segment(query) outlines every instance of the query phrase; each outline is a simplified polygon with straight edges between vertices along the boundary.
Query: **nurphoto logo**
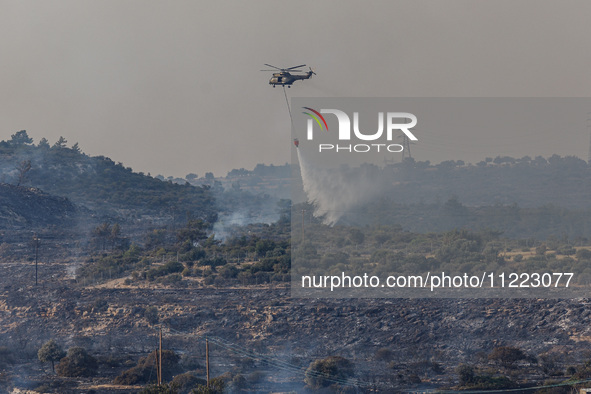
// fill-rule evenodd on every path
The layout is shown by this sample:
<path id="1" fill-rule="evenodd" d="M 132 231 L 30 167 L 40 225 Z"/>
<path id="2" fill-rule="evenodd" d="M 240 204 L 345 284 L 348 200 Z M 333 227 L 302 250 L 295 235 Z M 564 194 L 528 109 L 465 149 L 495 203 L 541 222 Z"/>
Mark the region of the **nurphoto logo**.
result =
<path id="1" fill-rule="evenodd" d="M 319 152 L 333 151 L 334 152 L 353 152 L 362 153 L 374 151 L 375 152 L 386 151 L 395 153 L 404 151 L 404 147 L 400 144 L 378 143 L 378 140 L 384 140 L 383 136 L 385 128 L 385 142 L 392 142 L 393 136 L 399 132 L 411 141 L 418 141 L 417 137 L 409 130 L 417 125 L 417 118 L 414 114 L 405 112 L 387 112 L 384 116 L 384 112 L 378 112 L 378 127 L 376 132 L 361 131 L 359 125 L 359 112 L 353 112 L 353 127 L 351 127 L 351 120 L 348 114 L 341 110 L 335 109 L 320 109 L 320 112 L 309 107 L 302 107 L 308 111 L 302 112 L 310 117 L 307 121 L 307 125 L 306 134 L 309 141 L 314 140 L 314 123 L 317 124 L 321 131 L 329 132 L 328 124 L 325 118 L 322 114 L 330 114 L 335 115 L 338 122 L 338 141 L 351 141 L 356 139 L 362 141 L 377 141 L 374 143 L 344 144 L 320 143 L 318 146 Z"/>

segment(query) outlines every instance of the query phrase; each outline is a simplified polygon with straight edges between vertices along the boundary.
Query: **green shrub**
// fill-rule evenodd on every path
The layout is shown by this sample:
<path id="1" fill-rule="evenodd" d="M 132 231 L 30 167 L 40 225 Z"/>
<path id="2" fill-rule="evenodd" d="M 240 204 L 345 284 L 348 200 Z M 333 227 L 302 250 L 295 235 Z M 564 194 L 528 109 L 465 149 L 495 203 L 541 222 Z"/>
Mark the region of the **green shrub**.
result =
<path id="1" fill-rule="evenodd" d="M 191 394 L 223 394 L 225 390 L 226 386 L 224 379 L 220 377 L 217 377 L 210 380 L 209 386 L 201 384 L 197 386 L 194 390 L 191 391 Z"/>
<path id="2" fill-rule="evenodd" d="M 47 342 L 39 349 L 38 353 L 38 357 L 40 361 L 45 362 L 52 362 L 52 371 L 55 371 L 55 363 L 67 355 L 60 346 L 52 339 Z"/>

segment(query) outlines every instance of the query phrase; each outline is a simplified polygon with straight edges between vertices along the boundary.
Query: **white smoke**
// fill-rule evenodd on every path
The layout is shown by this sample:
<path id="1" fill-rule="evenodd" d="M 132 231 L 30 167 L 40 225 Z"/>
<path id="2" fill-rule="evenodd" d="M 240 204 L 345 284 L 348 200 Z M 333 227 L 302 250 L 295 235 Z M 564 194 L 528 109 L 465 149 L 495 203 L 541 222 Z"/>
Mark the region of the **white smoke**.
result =
<path id="1" fill-rule="evenodd" d="M 332 227 L 344 215 L 351 212 L 357 207 L 370 201 L 382 192 L 384 183 L 380 180 L 379 169 L 372 165 L 367 165 L 356 168 L 342 167 L 338 169 L 332 169 L 318 168 L 310 165 L 301 153 L 301 149 L 297 149 L 298 157 L 304 190 L 308 200 L 314 207 L 314 217 L 323 217 L 323 223 Z"/>
<path id="2" fill-rule="evenodd" d="M 264 209 L 260 209 L 255 212 L 242 209 L 238 211 L 226 213 L 220 215 L 217 222 L 213 225 L 212 232 L 215 236 L 215 240 L 225 241 L 229 238 L 240 233 L 242 227 L 253 224 L 271 224 L 279 220 L 280 215 L 276 210 L 274 204 Z"/>
<path id="3" fill-rule="evenodd" d="M 214 225 L 212 231 L 215 235 L 215 239 L 219 240 L 224 241 L 228 238 L 233 235 L 233 231 L 238 227 L 246 225 L 252 223 L 252 218 L 245 212 L 232 212 L 232 213 L 221 215 L 218 220 Z"/>
<path id="4" fill-rule="evenodd" d="M 66 277 L 75 280 L 77 277 L 77 272 L 81 264 L 76 260 L 75 262 L 66 266 Z"/>

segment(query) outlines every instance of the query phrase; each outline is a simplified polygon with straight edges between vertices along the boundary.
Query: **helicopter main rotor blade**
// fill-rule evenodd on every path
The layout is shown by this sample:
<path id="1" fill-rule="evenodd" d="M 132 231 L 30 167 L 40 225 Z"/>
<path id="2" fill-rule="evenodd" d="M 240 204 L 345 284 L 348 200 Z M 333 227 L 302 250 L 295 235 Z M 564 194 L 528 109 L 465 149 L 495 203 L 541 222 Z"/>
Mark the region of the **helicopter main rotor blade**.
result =
<path id="1" fill-rule="evenodd" d="M 277 67 L 269 64 L 263 64 L 269 67 L 276 68 L 274 69 L 280 70 L 284 70 L 282 69 Z"/>
<path id="2" fill-rule="evenodd" d="M 306 64 L 301 64 L 303 65 L 300 65 L 288 68 L 285 70 L 292 70 L 300 67 L 304 67 L 305 65 Z"/>
<path id="3" fill-rule="evenodd" d="M 285 69 L 281 69 L 279 70 L 261 70 L 259 71 L 268 72 L 275 72 L 279 71 L 282 72 L 306 72 L 303 70 L 294 70 L 288 69 L 290 70 Z"/>

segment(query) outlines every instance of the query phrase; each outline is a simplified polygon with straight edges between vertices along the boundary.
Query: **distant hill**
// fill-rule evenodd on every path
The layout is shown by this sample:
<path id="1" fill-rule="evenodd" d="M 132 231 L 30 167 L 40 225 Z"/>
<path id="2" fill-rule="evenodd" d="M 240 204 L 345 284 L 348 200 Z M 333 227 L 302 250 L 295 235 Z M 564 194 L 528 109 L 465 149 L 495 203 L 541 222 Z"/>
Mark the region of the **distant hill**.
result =
<path id="1" fill-rule="evenodd" d="M 52 225 L 62 225 L 68 223 L 78 215 L 78 211 L 74 204 L 66 198 L 53 196 L 43 192 L 39 189 L 22 187 L 8 184 L 0 184 L 0 228 L 9 229 L 13 229 L 21 227 L 34 227 Z"/>
<path id="2" fill-rule="evenodd" d="M 516 159 L 508 157 L 489 158 L 474 165 L 458 161 L 447 161 L 434 165 L 409 159 L 403 162 L 383 167 L 368 165 L 353 168 L 343 167 L 328 170 L 320 169 L 314 179 L 322 179 L 322 183 L 310 181 L 318 198 L 315 204 L 317 211 L 325 212 L 325 223 L 338 217 L 338 224 L 359 225 L 400 225 L 403 229 L 416 232 L 434 232 L 451 230 L 456 228 L 475 229 L 494 229 L 512 237 L 530 237 L 545 238 L 552 235 L 575 237 L 591 237 L 591 198 L 591 165 L 576 157 L 554 155 L 546 159 L 542 157 Z M 338 190 L 327 197 L 321 190 Z M 310 211 L 311 207 L 299 206 L 295 209 Z M 365 193 L 377 189 L 380 193 Z M 363 180 L 364 188 L 357 186 Z M 296 204 L 303 200 L 293 199 Z M 352 186 L 346 185 L 350 178 Z"/>
<path id="3" fill-rule="evenodd" d="M 446 161 L 433 166 L 428 162 L 416 162 L 411 159 L 397 165 L 386 167 L 387 176 L 392 184 L 392 192 L 398 203 L 442 203 L 454 196 L 464 204 L 473 207 L 498 204 L 517 204 L 523 207 L 537 207 L 550 204 L 566 208 L 591 209 L 591 167 L 582 159 L 572 156 L 563 157 L 555 155 L 548 158 L 538 156 L 533 159 L 527 156 L 519 159 L 508 157 L 489 158 L 474 165 L 467 164 L 462 161 Z"/>
<path id="4" fill-rule="evenodd" d="M 140 173 L 134 173 L 132 169 L 103 156 L 93 157 L 83 154 L 75 143 L 71 148 L 66 147 L 66 141 L 62 138 L 52 146 L 43 138 L 36 146 L 23 130 L 13 135 L 9 141 L 0 141 L 0 182 L 15 185 L 32 186 L 52 195 L 66 197 L 75 204 L 83 206 L 100 215 L 136 219 L 144 215 L 166 216 L 181 220 L 188 215 L 214 222 L 216 217 L 215 201 L 208 187 L 192 186 L 188 184 L 182 185 L 160 180 Z"/>
<path id="5" fill-rule="evenodd" d="M 209 173 L 202 179 L 191 173 L 183 185 L 180 179 L 161 179 L 143 174 L 103 156 L 92 157 L 83 153 L 76 143 L 69 148 L 63 137 L 51 146 L 44 138 L 35 145 L 24 131 L 19 131 L 6 141 L 0 141 L 0 182 L 5 184 L 3 192 L 13 204 L 5 205 L 0 215 L 4 223 L 43 223 L 42 218 L 34 218 L 40 211 L 17 202 L 14 193 L 26 194 L 24 189 L 11 189 L 17 186 L 39 189 L 32 193 L 40 200 L 66 198 L 72 209 L 56 208 L 54 212 L 60 212 L 69 217 L 76 210 L 98 221 L 124 221 L 158 226 L 183 224 L 188 217 L 204 219 L 211 224 L 216 223 L 216 233 L 221 234 L 234 225 L 265 222 L 271 223 L 278 219 L 277 204 L 293 183 L 297 188 L 300 178 L 290 179 L 290 165 L 274 166 L 259 165 L 252 171 L 241 169 L 230 171 L 226 178 L 215 178 Z M 408 159 L 401 163 L 362 169 L 385 186 L 385 197 L 364 207 L 343 212 L 343 223 L 396 223 L 413 231 L 440 231 L 458 227 L 474 228 L 494 227 L 516 236 L 526 234 L 545 236 L 556 229 L 556 225 L 542 224 L 548 222 L 559 223 L 564 234 L 591 234 L 585 224 L 591 215 L 591 166 L 580 158 L 553 156 L 548 158 L 527 156 L 519 159 L 504 157 L 488 158 L 474 165 L 452 160 L 436 164 Z M 347 170 L 353 174 L 359 170 L 352 168 Z M 54 223 L 56 216 L 46 219 Z M 333 203 L 341 196 L 335 195 Z"/>

